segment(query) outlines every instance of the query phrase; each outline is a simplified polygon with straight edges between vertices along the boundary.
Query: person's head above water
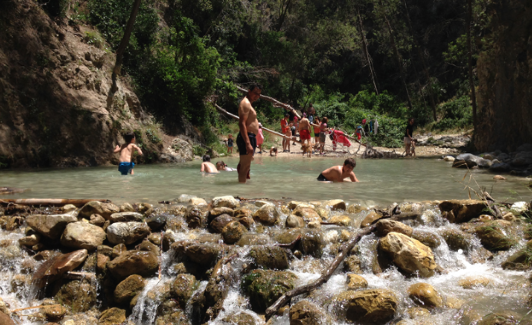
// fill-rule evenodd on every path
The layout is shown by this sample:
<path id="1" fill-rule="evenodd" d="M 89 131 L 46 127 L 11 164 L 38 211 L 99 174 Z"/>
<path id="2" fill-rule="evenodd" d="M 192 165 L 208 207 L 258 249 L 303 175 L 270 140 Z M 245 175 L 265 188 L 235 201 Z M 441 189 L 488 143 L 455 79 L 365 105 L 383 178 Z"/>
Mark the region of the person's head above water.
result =
<path id="1" fill-rule="evenodd" d="M 123 135 L 123 137 L 126 143 L 134 143 L 135 141 L 135 134 L 132 132 L 128 132 Z"/>
<path id="2" fill-rule="evenodd" d="M 210 155 L 206 154 L 205 154 L 202 159 L 203 159 L 203 162 L 210 162 L 211 158 Z"/>
<path id="3" fill-rule="evenodd" d="M 221 170 L 225 168 L 228 165 L 224 165 L 226 164 L 222 161 L 218 161 L 217 163 L 216 161 L 216 166 L 217 170 Z"/>
<path id="4" fill-rule="evenodd" d="M 351 158 L 347 158 L 344 162 L 344 168 L 347 167 L 347 168 L 352 170 L 356 167 L 356 163 L 355 159 Z"/>

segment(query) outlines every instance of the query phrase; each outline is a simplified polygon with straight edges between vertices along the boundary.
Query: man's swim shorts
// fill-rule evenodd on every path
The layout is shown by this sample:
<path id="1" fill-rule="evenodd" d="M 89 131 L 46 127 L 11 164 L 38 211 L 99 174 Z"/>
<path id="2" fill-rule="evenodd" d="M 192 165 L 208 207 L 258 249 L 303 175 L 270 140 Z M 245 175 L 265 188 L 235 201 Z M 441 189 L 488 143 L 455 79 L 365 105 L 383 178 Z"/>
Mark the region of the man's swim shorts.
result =
<path id="1" fill-rule="evenodd" d="M 308 130 L 301 130 L 300 133 L 300 137 L 301 141 L 308 140 L 312 139 L 311 138 L 310 133 Z"/>
<path id="2" fill-rule="evenodd" d="M 240 155 L 247 155 L 246 145 L 240 133 L 239 132 L 236 142 Z M 253 148 L 253 152 L 254 152 L 257 146 L 256 134 L 248 132 L 248 137 L 250 141 L 250 143 Z"/>
<path id="3" fill-rule="evenodd" d="M 123 175 L 127 175 L 131 173 L 131 171 L 135 165 L 133 162 L 120 162 L 118 169 L 121 173 Z"/>
<path id="4" fill-rule="evenodd" d="M 330 181 L 324 176 L 322 176 L 324 175 L 320 173 L 320 174 L 317 178 L 318 181 Z"/>

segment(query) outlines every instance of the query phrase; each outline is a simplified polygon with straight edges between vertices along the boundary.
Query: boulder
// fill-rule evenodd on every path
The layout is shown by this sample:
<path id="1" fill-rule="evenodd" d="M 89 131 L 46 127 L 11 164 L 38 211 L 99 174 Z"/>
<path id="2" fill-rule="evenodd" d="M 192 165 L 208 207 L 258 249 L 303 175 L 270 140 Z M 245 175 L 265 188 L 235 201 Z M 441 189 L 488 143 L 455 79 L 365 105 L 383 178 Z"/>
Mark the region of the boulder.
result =
<path id="1" fill-rule="evenodd" d="M 528 205 L 527 203 L 523 201 L 519 201 L 512 204 L 511 208 L 510 206 L 510 211 L 515 215 L 517 216 L 520 215 L 528 210 Z"/>
<path id="2" fill-rule="evenodd" d="M 193 293 L 197 286 L 196 278 L 190 274 L 178 274 L 172 284 L 171 288 L 171 292 L 172 296 L 176 299 L 182 308 L 185 308 L 187 302 L 191 297 Z"/>
<path id="3" fill-rule="evenodd" d="M 412 285 L 408 289 L 408 294 L 411 299 L 417 304 L 426 308 L 442 307 L 443 303 L 441 296 L 432 285 L 425 283 L 417 283 Z"/>
<path id="4" fill-rule="evenodd" d="M 425 245 L 431 248 L 435 248 L 441 245 L 441 241 L 439 236 L 437 234 L 427 231 L 418 230 L 414 230 L 412 233 L 411 237 L 419 241 Z"/>
<path id="5" fill-rule="evenodd" d="M 113 325 L 125 323 L 126 319 L 126 312 L 125 310 L 114 307 L 111 308 L 106 310 L 100 315 L 98 325 Z"/>
<path id="6" fill-rule="evenodd" d="M 253 260 L 254 265 L 261 268 L 266 269 L 271 269 L 282 270 L 287 269 L 289 265 L 288 258 L 284 249 L 280 247 L 276 246 L 264 246 L 255 246 L 250 250 L 249 255 Z"/>
<path id="7" fill-rule="evenodd" d="M 349 290 L 354 290 L 363 289 L 367 288 L 368 284 L 367 280 L 365 279 L 361 276 L 357 274 L 348 274 L 347 277 L 347 285 Z"/>
<path id="8" fill-rule="evenodd" d="M 129 276 L 117 285 L 114 291 L 114 298 L 116 303 L 125 305 L 129 303 L 134 297 L 142 291 L 146 284 L 144 279 L 140 275 L 134 274 Z"/>
<path id="9" fill-rule="evenodd" d="M 314 208 L 314 205 L 312 205 L 308 203 L 300 201 L 290 201 L 287 206 L 289 208 L 287 209 L 293 210 L 297 208 L 298 206 Z"/>
<path id="10" fill-rule="evenodd" d="M 19 239 L 18 241 L 20 245 L 27 246 L 33 246 L 39 243 L 41 238 L 42 237 L 38 234 L 32 234 L 27 236 L 26 236 Z"/>
<path id="11" fill-rule="evenodd" d="M 209 226 L 209 230 L 214 233 L 222 233 L 223 228 L 228 224 L 236 220 L 236 219 L 231 216 L 228 214 L 222 214 L 218 216 L 217 216 L 210 222 Z"/>
<path id="12" fill-rule="evenodd" d="M 346 258 L 344 263 L 345 267 L 345 268 L 348 272 L 352 272 L 357 274 L 361 274 L 363 273 L 362 268 L 362 262 L 359 256 L 355 255 L 351 255 Z"/>
<path id="13" fill-rule="evenodd" d="M 440 234 L 444 239 L 451 250 L 455 250 L 456 251 L 460 249 L 464 250 L 466 252 L 470 250 L 472 241 L 474 240 L 474 236 L 470 234 L 454 228 L 447 228 L 442 230 Z"/>
<path id="14" fill-rule="evenodd" d="M 42 235 L 51 239 L 57 239 L 60 237 L 67 225 L 67 224 L 78 221 L 77 217 L 71 213 L 70 214 L 58 215 L 31 215 L 26 218 L 27 223 L 33 230 Z"/>
<path id="15" fill-rule="evenodd" d="M 321 222 L 322 220 L 321 216 L 313 209 L 315 208 L 300 206 L 293 210 L 292 214 L 296 216 L 302 217 L 305 221 L 309 222 L 316 221 Z"/>
<path id="16" fill-rule="evenodd" d="M 418 241 L 403 234 L 391 232 L 379 241 L 378 247 L 380 251 L 385 253 L 392 258 L 393 262 L 404 272 L 411 275 L 418 275 L 422 277 L 429 277 L 433 275 L 437 266 L 434 259 L 434 256 L 430 248 Z"/>
<path id="17" fill-rule="evenodd" d="M 360 204 L 350 204 L 347 209 L 347 213 L 353 214 L 357 214 L 363 211 L 367 210 L 368 209 L 364 207 Z"/>
<path id="18" fill-rule="evenodd" d="M 262 200 L 258 200 L 254 202 L 254 204 L 255 206 L 260 208 L 261 207 L 265 205 L 275 205 L 271 202 Z"/>
<path id="19" fill-rule="evenodd" d="M 107 229 L 107 236 L 110 243 L 115 244 L 123 243 L 129 245 L 134 243 L 147 237 L 150 233 L 150 229 L 146 223 L 142 222 L 117 222 L 110 225 Z"/>
<path id="20" fill-rule="evenodd" d="M 249 209 L 244 207 L 241 207 L 236 209 L 235 208 L 233 216 L 236 218 L 252 218 L 253 216 L 253 211 Z M 271 205 L 273 205 L 272 203 Z"/>
<path id="21" fill-rule="evenodd" d="M 252 309 L 257 312 L 262 313 L 282 295 L 286 292 L 294 288 L 297 276 L 290 272 L 284 271 L 258 270 L 254 270 L 243 276 L 242 283 L 242 288 L 249 296 Z"/>
<path id="22" fill-rule="evenodd" d="M 201 205 L 199 206 L 191 206 L 187 208 L 186 217 L 186 222 L 188 223 L 188 227 L 192 229 L 197 228 L 202 228 L 206 227 L 208 219 L 208 215 L 209 213 L 207 205 Z"/>
<path id="23" fill-rule="evenodd" d="M 61 244 L 64 246 L 77 249 L 86 249 L 89 251 L 95 250 L 98 246 L 103 244 L 103 243 L 106 238 L 106 234 L 103 229 L 99 227 L 89 223 L 83 222 L 75 222 L 73 223 L 69 223 L 65 229 L 61 238 Z"/>
<path id="24" fill-rule="evenodd" d="M 350 217 L 346 215 L 338 215 L 330 218 L 329 218 L 328 222 L 331 223 L 335 224 L 339 226 L 343 226 L 346 227 L 351 226 L 353 222 L 352 221 Z"/>
<path id="25" fill-rule="evenodd" d="M 452 156 L 447 156 L 443 157 L 443 159 L 444 161 L 453 162 L 457 159 L 456 158 Z"/>
<path id="26" fill-rule="evenodd" d="M 239 204 L 239 201 L 232 196 L 224 196 L 220 197 L 215 197 L 212 202 L 212 206 L 215 208 L 222 207 L 226 207 L 232 209 L 236 208 Z"/>
<path id="27" fill-rule="evenodd" d="M 39 268 L 33 273 L 32 282 L 37 288 L 44 288 L 48 284 L 52 283 L 61 278 L 66 272 L 74 270 L 76 268 L 84 262 L 88 255 L 88 251 L 86 249 L 82 249 L 66 254 L 59 254 L 49 259 L 39 266 Z"/>
<path id="28" fill-rule="evenodd" d="M 219 244 L 209 243 L 193 243 L 190 245 L 186 246 L 184 252 L 187 257 L 194 262 L 204 266 L 208 266 L 215 263 L 219 255 L 222 250 L 221 246 Z"/>
<path id="29" fill-rule="evenodd" d="M 411 236 L 413 231 L 412 227 L 406 225 L 400 222 L 392 220 L 386 219 L 382 219 L 384 220 L 379 220 L 376 224 L 376 232 L 377 236 L 382 237 L 386 236 L 388 233 L 392 232 L 401 233 L 407 236 Z"/>
<path id="30" fill-rule="evenodd" d="M 61 305 L 68 306 L 72 313 L 85 312 L 97 304 L 97 287 L 92 283 L 86 280 L 75 280 L 63 284 L 55 296 L 55 300 L 61 302 Z"/>
<path id="31" fill-rule="evenodd" d="M 453 163 L 453 167 L 464 168 L 471 168 L 477 166 L 481 168 L 489 168 L 491 165 L 491 160 L 480 157 L 467 153 L 465 153 L 457 156 L 455 161 Z"/>
<path id="32" fill-rule="evenodd" d="M 193 206 L 196 206 L 207 205 L 207 201 L 202 198 L 193 197 L 189 199 L 187 199 L 189 200 L 183 203 L 188 203 Z"/>
<path id="33" fill-rule="evenodd" d="M 114 259 L 107 263 L 107 267 L 111 274 L 117 279 L 124 279 L 131 275 L 136 274 L 147 277 L 153 275 L 158 271 L 159 265 L 158 257 L 153 252 L 139 251 L 128 251 L 123 253 Z"/>
<path id="34" fill-rule="evenodd" d="M 335 211 L 345 211 L 347 207 L 345 202 L 342 200 L 336 199 L 338 200 L 330 200 L 324 203 L 324 205 L 330 208 L 330 210 Z"/>
<path id="35" fill-rule="evenodd" d="M 234 221 L 229 223 L 223 228 L 222 232 L 222 236 L 226 244 L 233 244 L 237 242 L 241 238 L 243 234 L 247 232 L 247 228 L 239 222 L 238 221 Z"/>
<path id="36" fill-rule="evenodd" d="M 461 223 L 470 221 L 471 219 L 476 218 L 482 214 L 484 209 L 485 209 L 485 205 L 483 201 L 475 200 L 447 200 L 449 201 L 444 201 L 439 204 L 439 207 L 443 217 L 450 221 L 452 223 Z"/>
<path id="37" fill-rule="evenodd" d="M 492 222 L 488 222 L 478 226 L 475 229 L 475 233 L 480 240 L 483 246 L 488 250 L 495 251 L 508 250 L 516 244 L 517 244 L 517 240 L 507 235 L 508 232 L 502 227 L 500 225 L 496 220 Z"/>
<path id="38" fill-rule="evenodd" d="M 509 172 L 512 168 L 513 167 L 509 164 L 504 162 L 496 162 L 494 161 L 490 168 L 490 171 L 493 172 Z"/>
<path id="39" fill-rule="evenodd" d="M 96 201 L 91 201 L 84 205 L 79 211 L 78 216 L 81 218 L 89 219 L 92 214 L 99 214 L 107 220 L 110 218 L 111 214 L 120 212 L 119 207 L 111 203 L 104 203 Z"/>
<path id="40" fill-rule="evenodd" d="M 311 255 L 317 258 L 321 257 L 323 253 L 323 249 L 325 248 L 326 244 L 320 231 L 318 230 L 309 230 L 303 234 L 300 241 L 297 246 L 297 247 L 302 253 L 307 255 Z"/>
<path id="41" fill-rule="evenodd" d="M 362 228 L 370 226 L 372 224 L 376 221 L 382 218 L 383 216 L 374 211 L 370 211 L 362 221 L 360 227 Z"/>
<path id="42" fill-rule="evenodd" d="M 218 216 L 223 215 L 221 214 L 226 214 L 232 217 L 235 216 L 235 210 L 225 207 L 219 207 L 211 210 L 210 209 L 209 216 L 209 220 L 212 220 Z"/>
<path id="43" fill-rule="evenodd" d="M 279 219 L 279 213 L 276 208 L 275 206 L 269 205 L 265 205 L 259 209 L 254 213 L 253 218 L 255 221 L 267 226 L 272 226 L 276 224 Z"/>
<path id="44" fill-rule="evenodd" d="M 160 250 L 159 246 L 154 244 L 148 240 L 144 240 L 141 244 L 137 246 L 137 250 L 142 251 L 147 251 L 152 252 L 156 255 L 159 256 L 160 254 Z"/>
<path id="45" fill-rule="evenodd" d="M 152 233 L 147 237 L 149 241 L 155 245 L 160 246 L 161 246 L 162 241 L 162 237 L 161 233 Z"/>
<path id="46" fill-rule="evenodd" d="M 287 217 L 286 221 L 286 225 L 285 223 L 286 228 L 304 228 L 306 224 L 303 218 L 302 217 L 291 214 Z"/>
<path id="47" fill-rule="evenodd" d="M 97 226 L 101 227 L 105 224 L 105 220 L 101 215 L 97 214 L 94 214 L 90 216 L 90 223 Z"/>
<path id="48" fill-rule="evenodd" d="M 351 322 L 358 323 L 374 323 L 383 324 L 393 319 L 396 313 L 398 305 L 398 299 L 392 291 L 384 289 L 371 289 L 373 290 L 353 291 L 349 290 L 341 293 L 334 298 L 335 301 L 346 308 L 346 319 Z"/>
<path id="49" fill-rule="evenodd" d="M 301 300 L 295 304 L 290 307 L 289 316 L 290 321 L 290 325 L 326 325 L 333 324 L 327 313 L 323 310 L 317 305 L 307 300 Z"/>
<path id="50" fill-rule="evenodd" d="M 143 218 L 143 214 L 136 212 L 121 212 L 117 213 L 112 213 L 108 219 L 111 223 L 120 222 L 125 222 L 134 221 L 141 222 Z"/>
<path id="51" fill-rule="evenodd" d="M 491 283 L 490 279 L 484 277 L 478 276 L 471 276 L 463 279 L 459 280 L 458 285 L 465 289 L 472 289 L 476 287 L 485 287 Z"/>

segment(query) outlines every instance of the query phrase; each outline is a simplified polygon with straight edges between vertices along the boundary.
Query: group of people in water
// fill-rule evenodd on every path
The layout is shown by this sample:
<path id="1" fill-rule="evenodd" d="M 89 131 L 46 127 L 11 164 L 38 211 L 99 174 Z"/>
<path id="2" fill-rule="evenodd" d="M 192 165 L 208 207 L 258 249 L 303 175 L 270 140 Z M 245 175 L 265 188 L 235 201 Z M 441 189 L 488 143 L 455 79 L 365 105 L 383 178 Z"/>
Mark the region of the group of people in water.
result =
<path id="1" fill-rule="evenodd" d="M 241 158 L 236 169 L 229 167 L 222 161 L 212 164 L 209 155 L 204 156 L 200 171 L 210 173 L 217 173 L 221 171 L 238 171 L 238 182 L 245 183 L 250 177 L 250 168 L 256 148 L 259 147 L 259 153 L 262 153 L 262 145 L 264 138 L 262 131 L 262 126 L 257 119 L 257 114 L 251 103 L 260 98 L 262 87 L 257 84 L 252 84 L 246 95 L 241 101 L 238 108 L 239 122 L 239 133 L 236 139 L 236 144 Z M 311 156 L 312 152 L 311 134 L 314 133 L 314 146 L 319 146 L 320 155 L 323 153 L 327 134 L 333 135 L 333 148 L 343 137 L 348 141 L 342 131 L 331 129 L 327 126 L 328 121 L 327 117 L 318 118 L 315 114 L 315 109 L 310 105 L 308 119 L 305 112 L 299 122 L 296 114 L 291 122 L 289 113 L 281 120 L 281 131 L 284 136 L 282 145 L 284 152 L 290 151 L 290 142 L 295 139 L 296 131 L 299 131 L 303 152 Z M 134 133 L 126 133 L 124 137 L 125 142 L 122 146 L 117 145 L 113 151 L 120 154 L 120 163 L 118 168 L 122 175 L 134 174 L 133 169 L 135 165 L 131 160 L 132 155 L 135 151 L 142 156 L 142 150 L 135 144 L 136 140 Z M 330 167 L 318 175 L 317 181 L 341 182 L 348 177 L 353 182 L 359 182 L 353 171 L 356 165 L 354 158 L 347 158 L 343 165 Z M 404 138 L 406 157 L 415 154 L 415 141 L 412 137 L 413 131 L 414 119 L 410 118 L 408 124 Z M 228 152 L 232 153 L 234 142 L 230 134 L 227 141 Z M 375 119 L 370 131 L 377 132 L 378 125 Z M 277 148 L 270 148 L 270 155 L 277 154 Z"/>

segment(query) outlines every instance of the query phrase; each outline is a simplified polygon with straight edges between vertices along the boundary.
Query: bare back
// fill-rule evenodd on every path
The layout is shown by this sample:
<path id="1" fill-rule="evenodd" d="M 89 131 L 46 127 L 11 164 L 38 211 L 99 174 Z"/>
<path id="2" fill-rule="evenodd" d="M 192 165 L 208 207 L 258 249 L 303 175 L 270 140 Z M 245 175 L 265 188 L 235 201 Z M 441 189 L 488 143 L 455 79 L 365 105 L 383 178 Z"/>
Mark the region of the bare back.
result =
<path id="1" fill-rule="evenodd" d="M 352 182 L 358 182 L 358 180 L 355 175 L 353 171 L 344 170 L 343 166 L 334 166 L 330 168 L 329 168 L 322 172 L 322 174 L 328 181 L 337 182 L 343 182 L 345 178 L 349 177 L 350 178 Z"/>
<path id="2" fill-rule="evenodd" d="M 215 165 L 210 162 L 203 162 L 201 166 L 201 172 L 214 173 L 219 173 Z"/>
<path id="3" fill-rule="evenodd" d="M 240 103 L 239 108 L 239 116 L 243 116 L 246 117 L 244 124 L 246 127 L 248 133 L 252 133 L 256 135 L 258 134 L 258 129 L 259 129 L 256 111 L 255 110 L 252 106 L 251 103 L 247 97 L 244 97 Z"/>
<path id="4" fill-rule="evenodd" d="M 308 119 L 304 117 L 305 118 L 302 118 L 299 124 L 299 130 L 309 130 L 310 132 L 310 123 Z"/>
<path id="5" fill-rule="evenodd" d="M 130 144 L 123 144 L 120 148 L 120 162 L 131 162 L 131 158 L 133 153 L 135 150 L 139 150 L 137 146 L 133 143 L 128 143 Z"/>

